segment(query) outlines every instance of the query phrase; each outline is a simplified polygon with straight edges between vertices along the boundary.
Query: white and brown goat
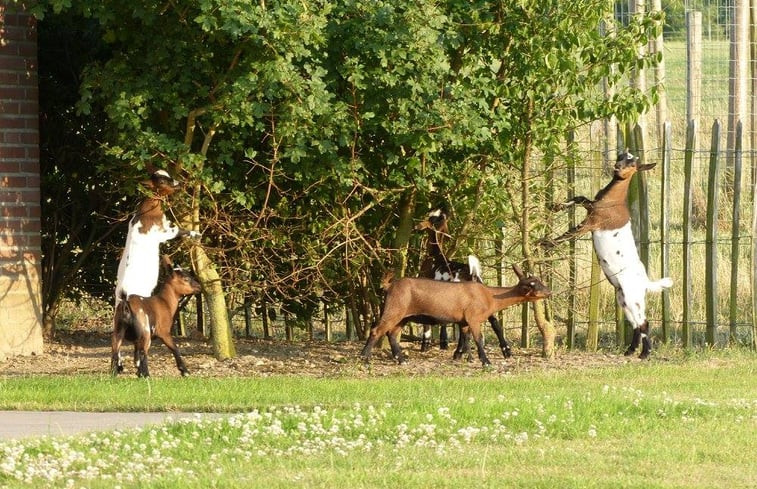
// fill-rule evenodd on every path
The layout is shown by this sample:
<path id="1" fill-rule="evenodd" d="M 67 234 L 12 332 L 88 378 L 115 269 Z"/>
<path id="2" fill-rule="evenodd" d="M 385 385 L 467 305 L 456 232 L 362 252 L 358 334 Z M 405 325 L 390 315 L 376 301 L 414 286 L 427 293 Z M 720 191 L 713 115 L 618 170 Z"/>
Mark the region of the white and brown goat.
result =
<path id="1" fill-rule="evenodd" d="M 593 200 L 580 196 L 571 199 L 557 207 L 562 208 L 577 204 L 583 206 L 588 212 L 584 220 L 579 224 L 553 240 L 546 240 L 544 244 L 551 246 L 588 232 L 592 232 L 593 246 L 601 267 L 608 280 L 616 290 L 616 299 L 633 327 L 633 338 L 624 355 L 633 355 L 641 342 L 642 346 L 640 358 L 647 358 L 651 350 L 651 343 L 649 339 L 649 324 L 645 314 L 646 291 L 659 292 L 672 286 L 672 280 L 667 277 L 651 282 L 639 257 L 632 231 L 627 200 L 631 179 L 636 172 L 651 170 L 657 164 L 640 164 L 640 159 L 625 151 L 618 156 L 611 182 L 598 192 Z"/>
<path id="2" fill-rule="evenodd" d="M 134 343 L 134 359 L 138 377 L 149 377 L 147 355 L 153 338 L 159 338 L 171 351 L 182 376 L 186 376 L 189 372 L 171 335 L 171 328 L 182 297 L 199 293 L 202 287 L 192 274 L 178 266 L 174 266 L 168 256 L 164 255 L 162 263 L 166 273 L 166 279 L 155 294 L 148 297 L 122 294 L 122 299 L 116 307 L 115 318 L 115 325 L 112 336 L 111 374 L 116 375 L 122 372 L 124 367 L 120 353 L 120 348 L 124 340 Z"/>
<path id="3" fill-rule="evenodd" d="M 120 258 L 115 295 L 115 304 L 118 305 L 123 295 L 130 295 L 134 294 L 146 297 L 152 294 L 157 284 L 160 266 L 160 244 L 178 236 L 198 237 L 199 233 L 183 230 L 168 220 L 163 211 L 163 201 L 179 187 L 179 182 L 170 177 L 165 170 L 154 171 L 149 180 L 143 182 L 148 194 L 141 203 L 129 223 L 125 247 Z"/>
<path id="4" fill-rule="evenodd" d="M 421 264 L 419 277 L 451 282 L 468 281 L 483 282 L 481 275 L 480 261 L 474 256 L 469 254 L 467 264 L 447 259 L 442 250 L 442 244 L 445 237 L 449 236 L 446 213 L 441 209 L 436 209 L 429 213 L 427 218 L 416 225 L 415 230 L 427 231 L 427 244 L 426 255 Z M 488 320 L 498 340 L 500 348 L 505 358 L 512 356 L 510 344 L 506 341 L 502 328 L 493 314 Z M 459 358 L 469 350 L 467 338 L 461 331 L 458 340 L 458 344 L 454 354 L 454 358 Z M 430 347 L 431 326 L 425 324 L 421 344 L 421 351 L 427 351 Z M 440 349 L 448 349 L 448 340 L 446 324 L 440 324 Z"/>
<path id="5" fill-rule="evenodd" d="M 532 302 L 549 297 L 552 293 L 537 277 L 525 276 L 518 266 L 513 265 L 513 269 L 519 279 L 518 285 L 510 287 L 489 287 L 477 282 L 449 282 L 418 278 L 404 278 L 392 280 L 391 276 L 385 278 L 382 283 L 386 293 L 383 311 L 378 323 L 371 331 L 362 352 L 363 360 L 369 361 L 372 348 L 379 339 L 386 334 L 390 343 L 393 357 L 400 363 L 404 363 L 405 358 L 398 341 L 402 328 L 408 322 L 416 322 L 422 324 L 454 323 L 460 325 L 466 334 L 471 333 L 477 345 L 479 358 L 484 366 L 491 365 L 484 351 L 480 324 L 495 313 L 510 306 L 525 302 Z"/>

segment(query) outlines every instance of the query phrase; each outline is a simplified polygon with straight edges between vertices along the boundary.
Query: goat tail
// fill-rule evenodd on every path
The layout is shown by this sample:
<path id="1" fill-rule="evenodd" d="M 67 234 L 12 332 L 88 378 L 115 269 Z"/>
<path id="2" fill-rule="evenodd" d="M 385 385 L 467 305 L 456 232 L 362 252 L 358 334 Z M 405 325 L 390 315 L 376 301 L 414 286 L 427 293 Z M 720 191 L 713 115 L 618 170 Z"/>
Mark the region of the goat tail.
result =
<path id="1" fill-rule="evenodd" d="M 392 271 L 387 271 L 383 276 L 381 282 L 381 286 L 385 291 L 388 290 L 391 284 L 394 279 L 394 272 Z"/>
<path id="2" fill-rule="evenodd" d="M 477 281 L 483 283 L 480 262 L 477 257 L 473 255 L 469 255 L 468 258 L 469 272 L 472 280 Z"/>
<path id="3" fill-rule="evenodd" d="M 670 288 L 673 284 L 673 280 L 669 277 L 664 277 L 659 280 L 655 281 L 649 281 L 647 285 L 647 291 L 652 292 L 660 292 L 664 289 Z"/>

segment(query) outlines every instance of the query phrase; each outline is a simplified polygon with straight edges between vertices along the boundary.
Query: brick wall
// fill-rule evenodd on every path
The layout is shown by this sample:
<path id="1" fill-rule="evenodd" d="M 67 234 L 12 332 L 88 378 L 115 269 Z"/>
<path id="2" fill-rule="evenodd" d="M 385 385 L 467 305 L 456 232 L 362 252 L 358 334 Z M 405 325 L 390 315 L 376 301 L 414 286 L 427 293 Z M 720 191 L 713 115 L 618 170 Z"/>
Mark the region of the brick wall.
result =
<path id="1" fill-rule="evenodd" d="M 40 276 L 40 190 L 38 106 L 37 51 L 36 24 L 33 18 L 22 13 L 7 11 L 0 3 L 0 361 L 7 355 L 42 353 L 42 331 L 41 326 L 42 310 Z"/>

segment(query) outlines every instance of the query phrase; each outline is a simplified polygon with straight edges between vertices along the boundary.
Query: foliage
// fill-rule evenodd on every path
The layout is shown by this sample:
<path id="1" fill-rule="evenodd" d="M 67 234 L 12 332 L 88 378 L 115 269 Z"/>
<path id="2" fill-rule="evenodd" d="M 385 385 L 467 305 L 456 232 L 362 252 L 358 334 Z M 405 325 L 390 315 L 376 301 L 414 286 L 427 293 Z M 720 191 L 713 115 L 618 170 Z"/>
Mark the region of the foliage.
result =
<path id="1" fill-rule="evenodd" d="M 52 335 L 56 315 L 63 296 L 78 300 L 83 292 L 99 297 L 111 297 L 115 266 L 112 257 L 114 244 L 112 239 L 125 203 L 117 187 L 98 170 L 99 152 L 97 143 L 106 124 L 104 114 L 95 106 L 87 117 L 76 113 L 81 70 L 89 63 L 108 56 L 108 52 L 100 41 L 100 32 L 96 24 L 64 16 L 53 16 L 40 25 L 38 39 L 39 44 L 40 130 L 40 172 L 42 179 L 42 261 L 45 332 Z"/>
<path id="2" fill-rule="evenodd" d="M 49 0 L 48 7 L 97 20 L 112 56 L 87 65 L 80 88 L 79 113 L 87 116 L 103 106 L 108 119 L 101 131 L 107 157 L 99 168 L 103 174 L 130 174 L 150 163 L 179 172 L 187 183 L 206 248 L 220 268 L 229 298 L 261 297 L 305 321 L 316 312 L 320 300 L 345 303 L 369 325 L 378 310 L 378 281 L 389 260 L 399 224 L 400 202 L 413 203 L 412 214 L 417 218 L 442 201 L 462 220 L 454 232 L 463 236 L 455 246 L 478 250 L 472 238 L 499 239 L 495 220 L 519 231 L 512 234 L 525 257 L 530 235 L 543 233 L 543 209 L 552 161 L 562 162 L 565 133 L 590 121 L 614 115 L 625 121 L 644 111 L 655 92 L 640 93 L 624 84 L 631 69 L 653 65 L 655 59 L 637 53 L 659 26 L 655 17 L 633 18 L 626 27 L 615 23 L 606 0 L 557 1 L 428 1 L 283 0 L 267 2 L 235 1 L 178 1 L 157 5 L 151 1 Z M 187 216 L 190 203 L 176 198 L 176 214 Z M 600 89 L 603 80 L 616 88 L 610 99 Z M 613 35 L 602 34 L 599 25 L 614 26 Z M 533 220 L 524 223 L 524 209 L 533 210 Z"/>

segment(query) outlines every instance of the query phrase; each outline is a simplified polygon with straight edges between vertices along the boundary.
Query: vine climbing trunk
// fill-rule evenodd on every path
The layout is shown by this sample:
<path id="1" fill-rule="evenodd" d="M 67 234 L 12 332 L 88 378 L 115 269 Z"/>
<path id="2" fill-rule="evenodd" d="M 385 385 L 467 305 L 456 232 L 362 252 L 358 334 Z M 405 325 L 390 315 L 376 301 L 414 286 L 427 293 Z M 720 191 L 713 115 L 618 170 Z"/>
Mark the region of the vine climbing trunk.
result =
<path id="1" fill-rule="evenodd" d="M 524 259 L 529 271 L 535 275 L 535 261 L 531 253 L 530 232 L 531 223 L 530 217 L 533 206 L 530 205 L 532 197 L 530 193 L 530 183 L 532 179 L 530 162 L 531 158 L 532 144 L 531 133 L 528 132 L 523 142 L 523 160 L 521 173 L 521 246 Z M 542 354 L 544 358 L 553 359 L 555 352 L 555 338 L 556 334 L 555 327 L 547 317 L 545 301 L 533 302 L 534 319 L 543 339 Z M 528 114 L 530 120 L 533 113 L 533 101 L 529 101 Z"/>
<path id="2" fill-rule="evenodd" d="M 221 279 L 214 264 L 200 242 L 192 244 L 190 255 L 194 271 L 203 288 L 203 295 L 210 322 L 210 326 L 213 349 L 215 358 L 219 360 L 234 358 L 236 354 L 226 300 Z M 185 228 L 192 229 L 199 231 L 201 194 L 202 188 L 200 184 L 195 184 L 193 191 L 193 197 L 190 213 L 185 223 Z M 185 141 L 186 147 L 191 149 L 197 117 L 205 112 L 202 108 L 189 113 L 186 126 Z M 216 127 L 211 127 L 205 134 L 200 151 L 204 161 L 209 147 L 216 131 Z M 202 170 L 201 166 L 196 169 L 198 173 Z"/>

